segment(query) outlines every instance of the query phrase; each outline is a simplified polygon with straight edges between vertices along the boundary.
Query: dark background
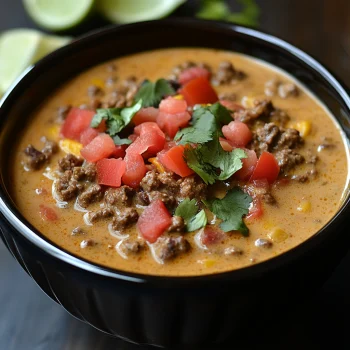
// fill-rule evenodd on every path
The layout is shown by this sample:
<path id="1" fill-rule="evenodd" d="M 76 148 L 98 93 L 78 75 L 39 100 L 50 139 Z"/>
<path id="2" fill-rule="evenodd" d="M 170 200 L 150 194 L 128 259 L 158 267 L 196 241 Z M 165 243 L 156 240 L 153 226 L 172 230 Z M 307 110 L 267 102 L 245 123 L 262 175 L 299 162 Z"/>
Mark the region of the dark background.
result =
<path id="1" fill-rule="evenodd" d="M 13 259 L 0 241 L 0 350 L 132 350 L 142 349 L 104 335 L 67 314 L 63 309 L 47 297 Z M 332 276 L 313 299 L 301 304 L 291 306 L 292 311 L 287 311 L 283 317 L 270 315 L 270 324 L 261 325 L 261 330 L 255 330 L 252 336 L 238 342 L 232 341 L 220 347 L 208 346 L 207 349 L 309 349 L 350 349 L 349 329 L 350 325 L 350 251 Z M 261 9 L 260 23 L 259 28 L 291 42 L 314 56 L 339 76 L 346 84 L 350 85 L 350 0 L 256 0 Z M 35 27 L 24 11 L 20 0 L 0 0 L 0 31 L 16 27 Z M 97 17 L 93 22 L 68 34 L 78 34 L 105 23 Z M 176 15 L 189 15 L 197 7 L 194 0 L 178 11 Z M 237 8 L 236 0 L 227 1 L 233 8 Z M 274 302 L 272 297 L 267 302 Z"/>

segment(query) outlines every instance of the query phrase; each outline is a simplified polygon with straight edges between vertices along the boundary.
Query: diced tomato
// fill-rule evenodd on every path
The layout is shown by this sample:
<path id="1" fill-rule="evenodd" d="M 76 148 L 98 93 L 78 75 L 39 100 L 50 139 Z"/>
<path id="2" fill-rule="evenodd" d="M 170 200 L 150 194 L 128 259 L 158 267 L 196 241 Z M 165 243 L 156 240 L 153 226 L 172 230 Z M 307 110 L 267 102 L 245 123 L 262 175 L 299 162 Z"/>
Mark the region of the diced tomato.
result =
<path id="1" fill-rule="evenodd" d="M 184 97 L 189 106 L 193 106 L 197 104 L 205 104 L 214 103 L 218 101 L 218 97 L 216 92 L 211 85 L 207 79 L 203 77 L 199 77 L 190 81 L 181 88 L 180 92 Z"/>
<path id="2" fill-rule="evenodd" d="M 165 136 L 156 123 L 152 122 L 145 122 L 134 128 L 135 135 L 139 135 L 131 145 L 127 149 L 127 153 L 135 153 L 143 155 L 147 159 L 155 155 L 163 149 L 165 144 Z"/>
<path id="3" fill-rule="evenodd" d="M 233 146 L 231 145 L 227 139 L 220 137 L 219 141 L 223 150 L 229 152 L 233 150 Z"/>
<path id="4" fill-rule="evenodd" d="M 206 226 L 203 231 L 201 235 L 201 243 L 206 246 L 218 243 L 223 240 L 224 236 L 223 232 L 217 228 L 212 227 L 210 226 Z"/>
<path id="5" fill-rule="evenodd" d="M 173 138 L 179 130 L 181 128 L 186 127 L 191 119 L 191 117 L 189 113 L 188 112 L 184 112 L 175 114 L 166 113 L 164 112 L 160 112 L 157 119 L 157 122 L 161 129 L 167 133 L 171 138 Z"/>
<path id="6" fill-rule="evenodd" d="M 120 158 L 118 159 L 103 159 L 99 160 L 96 164 L 97 174 L 97 179 L 98 183 L 104 185 L 114 187 L 121 187 L 121 178 L 125 172 L 126 166 L 125 162 Z"/>
<path id="7" fill-rule="evenodd" d="M 128 145 L 116 145 L 115 148 L 114 152 L 110 155 L 110 157 L 115 158 L 124 158 L 126 153 L 126 151 L 125 153 L 126 147 Z"/>
<path id="8" fill-rule="evenodd" d="M 95 112 L 90 110 L 86 110 L 77 108 L 71 108 L 61 128 L 61 133 L 63 137 L 75 140 L 80 142 L 80 136 L 83 131 L 89 127 Z"/>
<path id="9" fill-rule="evenodd" d="M 127 153 L 124 159 L 126 166 L 125 172 L 122 178 L 122 181 L 124 184 L 134 188 L 138 187 L 142 179 L 145 175 L 147 171 L 147 169 L 145 165 L 144 160 L 140 154 L 134 153 Z"/>
<path id="10" fill-rule="evenodd" d="M 247 216 L 246 215 L 246 219 L 250 220 L 251 219 L 255 219 L 260 218 L 263 214 L 263 209 L 260 197 L 253 197 L 253 200 L 252 205 Z"/>
<path id="11" fill-rule="evenodd" d="M 83 131 L 80 136 L 80 143 L 82 143 L 84 147 L 85 146 L 91 142 L 95 137 L 99 135 L 99 134 L 98 130 L 94 128 L 89 127 Z"/>
<path id="12" fill-rule="evenodd" d="M 109 157 L 115 150 L 115 145 L 113 139 L 109 135 L 101 133 L 97 136 L 87 145 L 81 150 L 81 155 L 89 162 L 96 162 L 101 159 Z"/>
<path id="13" fill-rule="evenodd" d="M 234 174 L 234 177 L 240 180 L 245 181 L 243 180 L 248 180 L 252 174 L 254 170 L 258 160 L 255 151 L 253 150 L 244 149 L 247 155 L 247 158 L 242 159 L 242 168 Z"/>
<path id="14" fill-rule="evenodd" d="M 235 102 L 228 100 L 220 100 L 219 103 L 228 109 L 233 112 L 235 111 L 244 110 L 245 108 L 241 105 Z"/>
<path id="15" fill-rule="evenodd" d="M 128 139 L 132 141 L 133 142 L 137 139 L 138 135 L 134 134 L 130 134 L 128 137 Z"/>
<path id="16" fill-rule="evenodd" d="M 42 219 L 46 221 L 56 221 L 58 218 L 58 216 L 54 210 L 54 209 L 51 208 L 45 205 L 41 204 L 40 204 L 39 208 L 39 212 L 41 216 Z"/>
<path id="17" fill-rule="evenodd" d="M 143 108 L 135 114 L 132 120 L 135 126 L 145 122 L 156 122 L 156 121 L 159 111 L 157 108 L 151 107 L 145 107 L 147 108 Z"/>
<path id="18" fill-rule="evenodd" d="M 160 103 L 159 108 L 159 112 L 167 113 L 172 114 L 177 114 L 182 113 L 187 111 L 187 104 L 186 100 L 176 99 L 172 97 L 167 97 L 169 98 L 163 99 Z"/>
<path id="19" fill-rule="evenodd" d="M 202 67 L 191 67 L 187 69 L 180 73 L 178 80 L 181 85 L 183 85 L 194 79 L 201 77 L 206 78 L 204 79 L 210 80 L 211 73 L 206 69 Z"/>
<path id="20" fill-rule="evenodd" d="M 225 137 L 230 143 L 232 146 L 237 147 L 244 147 L 251 141 L 252 137 L 252 133 L 249 128 L 246 124 L 239 121 L 233 121 L 229 123 L 229 124 L 222 127 L 222 131 Z"/>
<path id="21" fill-rule="evenodd" d="M 164 204 L 161 200 L 155 200 L 145 209 L 139 218 L 137 223 L 137 227 L 142 236 L 149 242 L 152 243 L 156 242 L 157 240 L 171 224 L 171 216 Z"/>
<path id="22" fill-rule="evenodd" d="M 95 129 L 101 133 L 105 132 L 107 129 L 106 120 L 102 120 L 100 124 L 100 125 Z"/>
<path id="23" fill-rule="evenodd" d="M 188 167 L 184 159 L 184 155 L 185 147 L 182 145 L 177 145 L 166 151 L 158 153 L 158 158 L 162 165 L 168 169 L 181 176 L 181 177 L 185 177 L 190 175 L 194 173 L 194 171 Z"/>
<path id="24" fill-rule="evenodd" d="M 271 153 L 267 152 L 263 152 L 258 160 L 255 168 L 250 178 L 250 182 L 254 180 L 263 179 L 267 179 L 267 180 L 270 184 L 274 182 L 277 178 L 279 174 L 280 168 L 275 158 Z"/>

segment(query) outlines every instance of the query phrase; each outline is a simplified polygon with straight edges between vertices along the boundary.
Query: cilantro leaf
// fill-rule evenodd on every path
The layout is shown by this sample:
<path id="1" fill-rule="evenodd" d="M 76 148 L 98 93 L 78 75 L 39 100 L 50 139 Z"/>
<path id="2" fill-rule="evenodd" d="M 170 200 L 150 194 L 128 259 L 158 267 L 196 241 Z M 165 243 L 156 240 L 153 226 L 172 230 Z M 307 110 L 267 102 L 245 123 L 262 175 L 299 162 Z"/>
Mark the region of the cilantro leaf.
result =
<path id="1" fill-rule="evenodd" d="M 97 112 L 93 118 L 90 125 L 93 128 L 97 128 L 103 120 L 106 120 L 107 132 L 110 136 L 114 137 L 116 135 L 128 125 L 131 121 L 133 117 L 142 107 L 142 101 L 141 99 L 131 107 L 120 108 L 116 108 L 98 109 Z M 120 138 L 118 136 L 117 142 L 120 142 Z M 117 143 L 115 144 L 121 144 Z"/>
<path id="2" fill-rule="evenodd" d="M 163 79 L 159 79 L 154 83 L 147 80 L 142 84 L 135 97 L 135 100 L 139 100 L 142 99 L 142 107 L 157 107 L 162 99 L 166 96 L 175 94 L 175 91 L 167 80 Z"/>
<path id="3" fill-rule="evenodd" d="M 175 216 L 180 216 L 184 219 L 186 226 L 187 232 L 191 232 L 199 229 L 207 224 L 207 219 L 204 209 L 197 213 L 198 207 L 197 203 L 195 199 L 189 200 L 191 199 L 187 198 L 180 203 L 175 211 Z"/>
<path id="4" fill-rule="evenodd" d="M 234 188 L 229 190 L 224 198 L 220 199 L 216 199 L 204 201 L 205 205 L 219 218 L 223 221 L 220 225 L 220 228 L 225 232 L 236 230 L 241 232 L 243 236 L 248 236 L 249 231 L 243 220 L 243 216 L 248 214 L 249 208 L 252 201 L 251 197 L 240 189 L 238 188 Z"/>
<path id="5" fill-rule="evenodd" d="M 175 140 L 178 140 L 180 144 L 197 143 L 205 143 L 214 139 L 216 132 L 216 137 L 222 136 L 221 125 L 230 123 L 232 119 L 231 115 L 228 109 L 219 103 L 216 103 L 208 107 L 200 107 L 194 110 L 192 117 L 192 122 L 193 126 L 180 130 L 175 136 Z"/>
<path id="6" fill-rule="evenodd" d="M 116 134 L 113 138 L 113 140 L 116 146 L 117 145 L 128 145 L 132 143 L 132 141 L 130 139 L 126 138 L 121 138 L 117 135 Z"/>
<path id="7" fill-rule="evenodd" d="M 239 12 L 231 12 L 229 7 L 224 0 L 202 0 L 201 8 L 196 15 L 197 17 L 212 20 L 222 20 L 232 22 L 243 25 L 254 27 L 258 26 L 259 22 L 260 9 L 256 3 L 256 0 L 239 0 L 243 9 Z"/>

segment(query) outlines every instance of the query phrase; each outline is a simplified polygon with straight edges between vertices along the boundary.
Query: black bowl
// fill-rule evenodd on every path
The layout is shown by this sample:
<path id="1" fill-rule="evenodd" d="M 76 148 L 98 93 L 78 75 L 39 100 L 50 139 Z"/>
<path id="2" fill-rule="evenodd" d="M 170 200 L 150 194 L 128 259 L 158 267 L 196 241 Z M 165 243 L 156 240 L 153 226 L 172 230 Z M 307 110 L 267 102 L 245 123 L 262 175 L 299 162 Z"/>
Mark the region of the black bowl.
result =
<path id="1" fill-rule="evenodd" d="M 0 186 L 1 236 L 9 250 L 25 270 L 37 283 L 42 290 L 74 316 L 104 332 L 133 342 L 166 346 L 218 343 L 233 334 L 237 335 L 255 320 L 259 321 L 267 309 L 290 303 L 301 295 L 311 295 L 324 282 L 348 249 L 350 238 L 348 231 L 350 208 L 348 196 L 334 218 L 314 236 L 295 248 L 282 255 L 257 265 L 226 273 L 195 277 L 161 277 L 135 274 L 109 269 L 83 260 L 65 251 L 51 242 L 42 235 L 21 215 L 9 194 L 9 166 L 12 160 L 10 150 L 26 117 L 62 83 L 83 70 L 107 60 L 141 51 L 170 47 L 206 47 L 236 51 L 264 60 L 287 71 L 303 83 L 326 104 L 342 126 L 347 138 L 350 134 L 350 99 L 341 83 L 313 58 L 286 42 L 258 31 L 234 25 L 195 20 L 181 20 L 172 19 L 108 28 L 88 35 L 53 53 L 29 69 L 2 101 L 0 112 Z"/>

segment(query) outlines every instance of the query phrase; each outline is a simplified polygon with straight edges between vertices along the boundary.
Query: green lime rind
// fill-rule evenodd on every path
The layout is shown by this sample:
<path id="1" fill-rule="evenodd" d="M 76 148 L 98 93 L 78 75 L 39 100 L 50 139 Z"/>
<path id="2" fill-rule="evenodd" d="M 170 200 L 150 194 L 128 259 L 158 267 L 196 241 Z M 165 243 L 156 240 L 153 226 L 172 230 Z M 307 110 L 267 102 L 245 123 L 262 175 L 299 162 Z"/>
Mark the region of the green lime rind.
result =
<path id="1" fill-rule="evenodd" d="M 62 31 L 74 28 L 80 24 L 89 16 L 93 9 L 95 4 L 95 0 L 23 0 L 24 7 L 29 15 L 38 26 L 53 31 Z"/>
<path id="2" fill-rule="evenodd" d="M 61 37 L 45 35 L 38 31 L 30 29 L 13 29 L 0 33 L 0 96 L 4 93 L 21 73 L 23 71 L 29 66 L 49 53 L 66 44 L 72 39 L 68 37 Z"/>
<path id="3" fill-rule="evenodd" d="M 182 4 L 186 2 L 186 0 L 120 0 L 99 0 L 97 3 L 97 10 L 106 18 L 112 22 L 122 24 L 150 20 L 159 19 L 165 17 L 171 13 Z"/>

